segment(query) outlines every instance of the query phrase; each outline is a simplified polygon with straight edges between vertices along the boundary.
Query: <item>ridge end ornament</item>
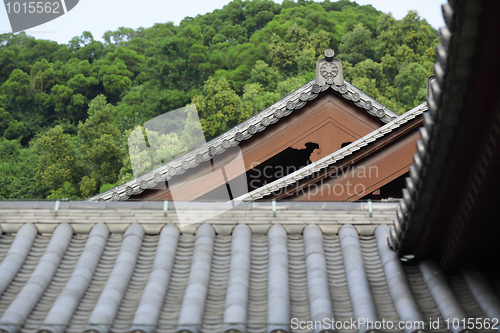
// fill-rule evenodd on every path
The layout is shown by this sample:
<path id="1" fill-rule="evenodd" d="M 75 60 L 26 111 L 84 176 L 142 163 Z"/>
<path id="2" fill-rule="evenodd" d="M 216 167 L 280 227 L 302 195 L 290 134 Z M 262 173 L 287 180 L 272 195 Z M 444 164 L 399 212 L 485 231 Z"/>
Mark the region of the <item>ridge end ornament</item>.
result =
<path id="1" fill-rule="evenodd" d="M 324 55 L 326 60 L 328 61 L 332 61 L 334 58 L 335 53 L 333 49 L 328 49 L 324 51 Z"/>
<path id="2" fill-rule="evenodd" d="M 341 59 L 334 58 L 335 53 L 332 49 L 328 49 L 324 51 L 325 58 L 318 60 L 316 64 L 316 75 L 315 84 L 321 87 L 326 85 L 325 84 L 331 85 L 334 84 L 338 86 L 344 84 L 344 82 Z"/>
<path id="3" fill-rule="evenodd" d="M 336 65 L 336 64 L 329 62 L 324 62 L 321 66 L 320 70 L 320 74 L 325 78 L 326 78 L 330 76 L 336 77 L 338 74 L 338 68 Z"/>
<path id="4" fill-rule="evenodd" d="M 130 186 L 126 186 L 125 191 L 126 195 L 129 196 L 133 195 L 134 193 L 134 189 Z"/>

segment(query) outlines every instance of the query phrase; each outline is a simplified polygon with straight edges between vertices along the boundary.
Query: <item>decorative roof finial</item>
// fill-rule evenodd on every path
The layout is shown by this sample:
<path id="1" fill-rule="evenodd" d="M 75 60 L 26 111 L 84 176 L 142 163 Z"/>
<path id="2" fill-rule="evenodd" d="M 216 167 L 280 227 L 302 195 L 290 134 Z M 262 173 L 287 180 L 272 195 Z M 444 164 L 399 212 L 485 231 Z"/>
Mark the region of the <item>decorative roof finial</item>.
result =
<path id="1" fill-rule="evenodd" d="M 328 49 L 324 51 L 325 58 L 317 61 L 316 70 L 316 84 L 319 86 L 323 86 L 326 84 L 330 85 L 335 84 L 339 86 L 344 84 L 344 81 L 341 60 L 334 58 L 335 53 L 332 49 Z"/>
<path id="2" fill-rule="evenodd" d="M 335 53 L 334 50 L 330 49 L 328 49 L 324 51 L 325 59 L 328 61 L 332 61 L 334 58 Z"/>

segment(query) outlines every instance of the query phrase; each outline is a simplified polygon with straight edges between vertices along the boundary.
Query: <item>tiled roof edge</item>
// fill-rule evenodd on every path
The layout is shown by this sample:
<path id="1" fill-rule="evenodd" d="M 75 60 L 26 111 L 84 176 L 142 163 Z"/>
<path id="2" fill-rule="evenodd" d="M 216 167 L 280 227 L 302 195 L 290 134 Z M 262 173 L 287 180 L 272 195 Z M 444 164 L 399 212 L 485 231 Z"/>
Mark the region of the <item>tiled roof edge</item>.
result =
<path id="1" fill-rule="evenodd" d="M 227 210 L 227 204 L 220 202 L 176 202 L 177 207 L 171 202 L 167 202 L 168 206 L 162 201 L 145 201 L 135 202 L 131 201 L 123 202 L 103 202 L 75 201 L 69 202 L 59 201 L 0 201 L 0 211 L 5 210 L 24 210 L 29 209 L 52 210 L 56 213 L 62 210 L 114 210 L 118 209 L 139 210 L 173 210 L 177 208 L 189 210 Z M 368 211 L 369 207 L 369 203 L 359 202 L 355 203 L 333 202 L 276 202 L 276 210 L 282 211 L 287 210 L 330 211 Z M 243 210 L 247 211 L 251 210 L 268 211 L 273 210 L 271 202 L 241 202 L 230 210 Z M 395 210 L 398 206 L 398 202 L 371 202 L 372 208 L 375 211 Z"/>
<path id="2" fill-rule="evenodd" d="M 234 201 L 252 201 L 263 198 L 271 193 L 296 182 L 335 163 L 340 160 L 367 145 L 378 140 L 407 122 L 413 119 L 427 110 L 427 103 L 424 102 L 394 120 L 379 128 L 373 131 L 361 138 L 345 147 L 340 149 L 316 162 L 310 164 L 288 175 L 259 188 L 253 191 L 239 197 Z"/>
<path id="3" fill-rule="evenodd" d="M 235 127 L 194 150 L 177 158 L 176 159 L 145 174 L 138 179 L 133 180 L 90 198 L 89 201 L 119 201 L 128 200 L 130 196 L 142 193 L 145 189 L 153 187 L 163 181 L 167 181 L 176 175 L 180 175 L 190 169 L 197 167 L 200 163 L 212 159 L 215 155 L 224 153 L 229 148 L 237 145 L 242 141 L 249 139 L 269 126 L 288 116 L 295 110 L 302 109 L 308 102 L 317 98 L 319 94 L 330 88 L 335 91 L 339 92 L 344 99 L 351 101 L 357 106 L 365 110 L 369 115 L 379 118 L 383 123 L 388 123 L 397 118 L 397 114 L 390 110 L 367 94 L 345 80 L 343 85 L 327 84 L 323 86 L 317 85 L 315 78 L 272 105 Z"/>
<path id="4" fill-rule="evenodd" d="M 449 156 L 442 153 L 449 151 L 456 142 L 450 138 L 455 137 L 458 130 L 457 124 L 463 113 L 465 103 L 463 99 L 466 93 L 455 93 L 458 91 L 463 92 L 473 74 L 472 66 L 460 66 L 456 64 L 470 64 L 476 53 L 474 47 L 479 29 L 461 28 L 467 22 L 468 26 L 477 26 L 481 12 L 481 2 L 473 1 L 462 9 L 461 17 L 456 17 L 460 5 L 455 1 L 450 1 L 442 6 L 442 11 L 446 26 L 439 28 L 441 44 L 436 47 L 436 55 L 438 62 L 434 64 L 434 74 L 428 78 L 427 87 L 427 102 L 429 109 L 423 116 L 423 125 L 420 129 L 420 140 L 416 143 L 417 151 L 413 158 L 414 166 L 410 168 L 410 177 L 406 177 L 406 186 L 403 190 L 403 195 L 389 240 L 391 247 L 401 255 L 407 254 L 402 252 L 419 233 L 430 212 L 431 204 L 439 184 L 435 179 L 442 179 L 446 170 L 443 165 Z M 466 47 L 469 52 L 462 52 Z M 466 34 L 461 29 L 467 30 Z"/>

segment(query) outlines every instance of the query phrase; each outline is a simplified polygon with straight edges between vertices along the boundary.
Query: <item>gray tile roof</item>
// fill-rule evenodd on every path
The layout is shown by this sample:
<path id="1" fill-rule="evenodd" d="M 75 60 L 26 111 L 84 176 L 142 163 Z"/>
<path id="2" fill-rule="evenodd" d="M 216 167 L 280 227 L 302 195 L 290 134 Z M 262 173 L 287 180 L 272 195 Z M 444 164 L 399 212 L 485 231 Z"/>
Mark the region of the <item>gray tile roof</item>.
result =
<path id="1" fill-rule="evenodd" d="M 320 204 L 278 204 L 275 217 L 269 205 L 251 203 L 221 215 L 208 223 L 179 229 L 170 210 L 166 217 L 159 203 L 61 203 L 56 215 L 54 203 L 16 203 L 1 202 L 0 207 L 0 226 L 3 231 L 0 240 L 0 332 L 218 332 L 319 332 L 329 328 L 324 323 L 313 329 L 297 329 L 294 321 L 321 321 L 326 318 L 342 323 L 356 317 L 395 322 L 440 320 L 440 331 L 446 331 L 444 319 L 500 317 L 500 280 L 473 267 L 446 275 L 432 260 L 410 265 L 402 262 L 388 246 L 387 239 L 395 213 L 395 204 L 373 203 L 371 210 L 362 203 Z M 188 208 L 195 214 L 202 214 L 206 207 L 192 205 Z M 338 329 L 339 332 L 367 332 L 368 326 L 360 329 Z M 413 332 L 416 327 L 396 331 Z"/>
<path id="2" fill-rule="evenodd" d="M 480 7 L 479 1 L 471 1 L 468 5 L 464 5 L 463 16 L 461 20 L 456 19 L 458 3 L 453 1 L 442 6 L 446 26 L 439 29 L 441 42 L 436 48 L 438 62 L 434 64 L 435 75 L 429 77 L 427 84 L 427 98 L 428 111 L 423 114 L 423 125 L 420 129 L 421 139 L 417 143 L 417 154 L 413 156 L 414 166 L 410 168 L 410 176 L 406 180 L 407 187 L 403 189 L 403 198 L 396 228 L 399 232 L 391 237 L 394 248 L 401 251 L 400 243 L 415 243 L 418 236 L 428 216 L 432 203 L 436 201 L 436 194 L 441 185 L 441 181 L 450 170 L 444 167 L 446 161 L 450 159 L 449 153 L 456 144 L 459 129 L 457 125 L 466 105 L 465 99 L 469 94 L 465 90 L 474 74 L 472 65 L 462 65 L 471 63 L 475 53 L 475 43 L 479 31 L 477 27 L 479 21 Z M 446 70 L 452 72 L 456 70 L 457 75 L 447 75 Z M 469 52 L 461 52 L 465 48 Z M 471 29 L 471 25 L 477 28 Z"/>
<path id="3" fill-rule="evenodd" d="M 403 198 L 391 242 L 400 255 L 412 253 L 417 256 L 433 255 L 448 267 L 461 265 L 462 261 L 474 257 L 478 259 L 499 250 L 494 239 L 489 240 L 484 236 L 498 234 L 498 210 L 493 208 L 499 183 L 498 167 L 500 131 L 500 112 L 498 94 L 498 76 L 500 66 L 496 60 L 499 51 L 491 48 L 491 41 L 498 42 L 498 25 L 498 18 L 489 14 L 498 12 L 498 1 L 449 1 L 442 9 L 446 25 L 439 29 L 441 44 L 436 47 L 437 62 L 434 66 L 434 75 L 429 78 L 427 84 L 427 97 L 428 111 L 423 114 L 423 125 L 420 129 L 421 140 L 417 141 L 416 150 L 403 193 Z M 473 233 L 478 242 L 473 244 L 467 236 Z M 439 245 L 439 251 L 427 245 L 429 240 L 430 244 Z M 487 22 L 493 22 L 497 25 L 493 29 Z M 447 202 L 454 202 L 448 209 Z M 477 109 L 485 110 L 478 114 Z M 487 72 L 490 76 L 480 75 Z"/>
<path id="4" fill-rule="evenodd" d="M 224 153 L 228 148 L 236 146 L 242 141 L 249 139 L 258 133 L 263 131 L 269 126 L 285 118 L 311 101 L 317 98 L 321 93 L 330 89 L 339 93 L 345 99 L 351 101 L 357 106 L 384 123 L 390 122 L 398 117 L 398 115 L 348 82 L 344 80 L 344 84 L 338 86 L 334 83 L 321 86 L 317 85 L 314 79 L 304 85 L 254 116 L 196 149 L 141 176 L 139 182 L 135 179 L 89 199 L 91 201 L 111 201 L 125 200 L 134 195 L 142 193 L 145 189 L 154 187 L 159 183 L 170 179 L 200 165 L 201 162 L 210 160 L 216 155 Z"/>

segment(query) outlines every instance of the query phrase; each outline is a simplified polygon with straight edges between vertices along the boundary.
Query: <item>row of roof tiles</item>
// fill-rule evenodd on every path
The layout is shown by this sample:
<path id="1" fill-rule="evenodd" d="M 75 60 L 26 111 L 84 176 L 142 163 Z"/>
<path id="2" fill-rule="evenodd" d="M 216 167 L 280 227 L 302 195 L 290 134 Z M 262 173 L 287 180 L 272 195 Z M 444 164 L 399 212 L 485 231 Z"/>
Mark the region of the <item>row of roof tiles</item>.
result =
<path id="1" fill-rule="evenodd" d="M 208 224 L 199 225 L 195 235 L 181 234 L 176 225 L 168 224 L 156 235 L 147 235 L 140 224 L 131 224 L 123 234 L 111 233 L 105 224 L 96 224 L 87 235 L 74 235 L 70 224 L 59 224 L 51 235 L 39 235 L 34 224 L 25 224 L 14 234 L 1 235 L 0 244 L 0 333 L 31 332 L 213 332 L 301 332 L 293 323 L 310 321 L 323 323 L 302 331 L 314 333 L 333 329 L 327 325 L 330 319 L 340 322 L 361 318 L 374 321 L 405 322 L 418 323 L 405 327 L 406 332 L 415 332 L 420 322 L 427 323 L 440 319 L 439 330 L 446 330 L 445 319 L 461 321 L 468 318 L 479 318 L 484 322 L 500 317 L 500 281 L 473 268 L 464 269 L 460 274 L 445 276 L 435 262 L 426 261 L 416 265 L 404 265 L 387 243 L 390 226 L 379 225 L 371 236 L 360 236 L 352 225 L 343 225 L 337 235 L 325 235 L 316 224 L 310 224 L 301 233 L 288 233 L 282 225 L 273 225 L 266 234 L 252 234 L 250 227 L 243 224 L 236 226 L 231 235 L 216 235 L 214 227 Z M 339 332 L 370 332 L 370 326 L 339 328 Z M 465 327 L 458 325 L 451 332 L 459 332 Z"/>
<path id="2" fill-rule="evenodd" d="M 309 223 L 317 223 L 325 233 L 336 234 L 342 224 L 351 224 L 356 226 L 361 234 L 372 234 L 376 224 L 390 224 L 395 217 L 396 203 L 387 202 L 355 203 L 296 203 L 290 202 L 262 203 L 242 203 L 227 211 L 227 206 L 217 203 L 199 203 L 195 202 L 183 203 L 161 202 L 0 202 L 0 226 L 4 232 L 11 233 L 16 232 L 23 223 L 34 223 L 41 233 L 51 233 L 58 223 L 69 223 L 76 233 L 88 233 L 95 223 L 104 223 L 114 232 L 123 232 L 130 224 L 141 223 L 147 234 L 155 234 L 167 223 L 179 224 L 178 211 L 184 219 L 180 230 L 184 233 L 194 233 L 200 222 L 200 216 L 213 215 L 206 221 L 213 225 L 218 234 L 230 234 L 232 229 L 239 223 L 248 224 L 254 233 L 265 234 L 272 224 L 281 224 L 290 232 L 300 232 Z"/>
<path id="3" fill-rule="evenodd" d="M 400 250 L 400 243 L 406 238 L 412 237 L 407 232 L 410 228 L 410 214 L 417 204 L 421 205 L 426 209 L 420 209 L 414 215 L 421 215 L 416 224 L 423 224 L 422 218 L 428 211 L 430 202 L 433 196 L 429 194 L 436 192 L 438 183 L 434 180 L 441 179 L 444 168 L 442 168 L 443 160 L 447 158 L 447 153 L 453 143 L 451 139 L 456 133 L 456 118 L 458 118 L 461 108 L 457 107 L 457 101 L 451 101 L 454 105 L 448 115 L 455 120 L 439 123 L 443 128 L 439 129 L 441 133 L 446 133 L 447 138 L 438 145 L 434 142 L 437 132 L 436 123 L 440 117 L 440 108 L 443 102 L 442 96 L 449 49 L 451 45 L 454 13 L 453 9 L 449 3 L 442 6 L 446 26 L 439 29 L 441 44 L 436 48 L 438 63 L 434 64 L 435 75 L 429 77 L 427 83 L 427 90 L 426 103 L 429 109 L 423 115 L 424 126 L 420 128 L 421 140 L 417 141 L 417 153 L 413 158 L 414 163 L 409 172 L 410 177 L 406 178 L 406 186 L 403 190 L 403 198 L 395 225 L 396 232 L 391 236 L 391 245 L 396 249 Z M 473 55 L 472 51 L 460 54 L 462 62 L 468 62 Z M 464 34 L 465 42 L 470 42 L 475 38 L 474 34 Z M 466 14 L 476 19 L 479 14 L 476 10 L 472 10 Z M 440 150 L 438 154 L 434 152 L 435 158 L 431 161 L 430 156 L 436 149 Z M 432 178 L 432 182 L 422 182 L 426 178 Z M 461 78 L 465 81 L 468 76 L 463 73 Z M 462 71 L 470 72 L 470 68 L 464 67 Z M 456 80 L 451 84 L 461 84 Z M 459 99 L 464 96 L 453 96 Z M 418 199 L 422 201 L 417 203 Z"/>
<path id="4" fill-rule="evenodd" d="M 423 115 L 423 125 L 420 129 L 421 140 L 416 143 L 417 151 L 413 158 L 414 164 L 409 170 L 410 177 L 406 178 L 406 186 L 403 190 L 403 199 L 397 214 L 398 218 L 395 222 L 395 232 L 391 238 L 391 245 L 400 252 L 410 252 L 415 244 L 428 216 L 432 206 L 436 201 L 436 194 L 441 185 L 441 181 L 449 170 L 444 167 L 459 134 L 457 125 L 465 107 L 466 89 L 473 74 L 472 60 L 476 54 L 475 45 L 479 33 L 480 15 L 483 9 L 484 1 L 475 0 L 466 2 L 452 1 L 441 6 L 446 26 L 439 29 L 441 45 L 436 46 L 436 54 L 438 62 L 434 64 L 434 75 L 429 78 L 427 84 L 427 94 L 426 103 L 429 109 Z M 459 6 L 463 7 L 460 19 L 457 14 Z M 405 248 L 401 248 L 401 243 L 405 243 Z M 446 75 L 451 71 L 453 75 Z"/>

